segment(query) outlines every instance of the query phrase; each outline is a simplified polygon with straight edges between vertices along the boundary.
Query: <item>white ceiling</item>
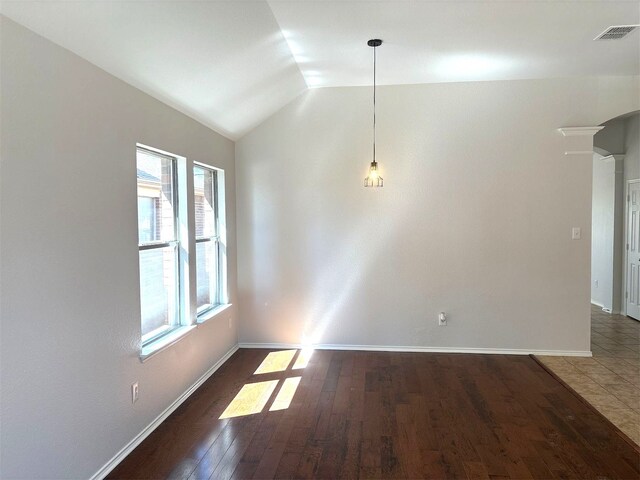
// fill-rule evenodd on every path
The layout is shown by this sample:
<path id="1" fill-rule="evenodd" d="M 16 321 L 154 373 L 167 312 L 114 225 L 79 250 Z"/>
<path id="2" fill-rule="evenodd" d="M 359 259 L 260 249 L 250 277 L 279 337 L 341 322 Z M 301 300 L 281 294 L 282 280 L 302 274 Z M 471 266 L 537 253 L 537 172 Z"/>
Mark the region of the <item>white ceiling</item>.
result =
<path id="1" fill-rule="evenodd" d="M 210 2 L 204 1 L 37 1 L 1 1 L 1 13 L 75 53 L 116 76 L 232 139 L 236 139 L 304 91 L 306 85 L 267 3 L 263 1 Z"/>
<path id="2" fill-rule="evenodd" d="M 298 0 L 244 1 L 117 1 L 3 0 L 0 12 L 144 91 L 235 140 L 309 87 L 371 85 L 371 48 L 365 45 L 368 38 L 379 37 L 385 41 L 378 51 L 378 79 L 380 84 L 396 84 L 565 77 L 589 75 L 631 75 L 640 73 L 640 28 L 622 40 L 593 42 L 593 38 L 610 25 L 640 24 L 640 1 L 349 1 Z"/>
<path id="3" fill-rule="evenodd" d="M 612 1 L 393 1 L 292 1 L 270 0 L 270 5 L 309 86 L 326 86 L 367 85 L 371 83 L 371 48 L 365 44 L 369 38 L 381 38 L 385 42 L 378 50 L 378 79 L 381 84 L 409 84 L 443 82 L 545 78 L 592 75 L 630 75 L 639 73 L 640 47 L 640 28 L 620 41 L 593 41 L 607 26 L 640 23 L 640 1 Z"/>

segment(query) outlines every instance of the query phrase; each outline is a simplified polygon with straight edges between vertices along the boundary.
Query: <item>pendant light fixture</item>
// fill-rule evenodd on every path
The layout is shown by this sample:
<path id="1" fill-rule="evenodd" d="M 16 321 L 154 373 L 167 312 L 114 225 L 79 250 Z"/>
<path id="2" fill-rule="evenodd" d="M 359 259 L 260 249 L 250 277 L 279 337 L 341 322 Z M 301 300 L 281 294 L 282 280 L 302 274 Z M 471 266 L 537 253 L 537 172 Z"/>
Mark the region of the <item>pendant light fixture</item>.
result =
<path id="1" fill-rule="evenodd" d="M 368 46 L 373 47 L 373 160 L 370 165 L 368 174 L 364 181 L 364 187 L 383 187 L 383 179 L 379 174 L 376 159 L 376 48 L 382 44 L 382 40 L 378 39 L 372 39 L 367 42 Z"/>

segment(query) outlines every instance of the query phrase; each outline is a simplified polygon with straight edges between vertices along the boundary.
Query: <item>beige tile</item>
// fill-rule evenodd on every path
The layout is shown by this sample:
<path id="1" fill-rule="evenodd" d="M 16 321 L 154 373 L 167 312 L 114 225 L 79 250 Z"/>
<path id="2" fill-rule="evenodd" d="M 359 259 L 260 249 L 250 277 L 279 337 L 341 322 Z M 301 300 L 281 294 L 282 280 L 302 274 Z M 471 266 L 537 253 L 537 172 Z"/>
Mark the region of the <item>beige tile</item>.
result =
<path id="1" fill-rule="evenodd" d="M 574 384 L 568 383 L 572 388 L 581 395 L 586 397 L 586 395 L 609 395 L 610 393 L 600 385 L 592 381 L 591 383 Z"/>
<path id="2" fill-rule="evenodd" d="M 619 393 L 613 393 L 613 395 L 626 405 L 634 409 L 640 409 L 640 398 L 637 394 Z"/>
<path id="3" fill-rule="evenodd" d="M 604 356 L 598 355 L 593 357 L 598 363 L 610 369 L 613 366 L 628 365 L 629 360 L 613 357 L 608 355 Z"/>
<path id="4" fill-rule="evenodd" d="M 640 432 L 640 424 L 638 421 L 628 420 L 624 420 L 620 421 L 614 421 L 613 423 L 625 433 L 630 437 L 635 438 Z"/>
<path id="5" fill-rule="evenodd" d="M 637 443 L 639 443 L 637 439 L 640 433 L 640 424 L 633 422 L 624 422 L 620 424 L 616 424 L 620 429 Z"/>
<path id="6" fill-rule="evenodd" d="M 614 340 L 609 337 L 609 333 L 605 334 L 597 333 L 593 333 L 591 336 L 591 342 L 597 345 L 610 344 L 618 344 Z"/>
<path id="7" fill-rule="evenodd" d="M 629 364 L 639 369 L 640 369 L 640 361 L 636 359 L 625 359 L 627 358 L 621 360 L 625 361 L 624 362 Z"/>
<path id="8" fill-rule="evenodd" d="M 619 345 L 617 341 L 601 334 L 595 333 L 596 334 L 592 334 L 591 342 L 594 344 L 601 345 Z"/>
<path id="9" fill-rule="evenodd" d="M 640 397 L 640 388 L 627 382 L 623 383 L 607 384 L 603 385 L 603 387 L 613 394 L 618 394 L 634 395 Z"/>
<path id="10" fill-rule="evenodd" d="M 620 374 L 620 376 L 629 382 L 637 386 L 640 386 L 640 375 L 634 374 L 626 374 L 622 373 L 624 374 Z"/>
<path id="11" fill-rule="evenodd" d="M 621 422 L 628 421 L 635 421 L 640 420 L 638 413 L 631 409 L 627 408 L 618 408 L 612 407 L 606 404 L 603 404 L 595 407 L 602 414 L 609 420 L 614 423 L 617 421 Z"/>
<path id="12" fill-rule="evenodd" d="M 621 351 L 628 352 L 636 352 L 637 354 L 638 350 L 634 346 L 630 346 L 618 343 L 614 345 L 608 345 L 604 347 L 607 350 L 611 352 L 617 352 Z"/>
<path id="13" fill-rule="evenodd" d="M 592 374 L 588 375 L 589 378 L 608 389 L 607 385 L 631 385 L 625 379 L 615 373 L 611 372 L 610 374 Z"/>
<path id="14" fill-rule="evenodd" d="M 594 382 L 598 383 L 596 380 L 584 374 L 577 373 L 575 374 L 567 374 L 560 377 L 565 382 L 570 385 L 576 385 L 593 384 Z M 627 383 L 629 382 L 624 381 Z"/>
<path id="15" fill-rule="evenodd" d="M 606 375 L 614 373 L 606 367 L 599 365 L 582 365 L 576 367 L 580 372 L 589 375 L 593 374 L 602 375 Z M 631 372 L 625 371 L 625 373 L 633 373 Z"/>
<path id="16" fill-rule="evenodd" d="M 567 363 L 566 365 L 549 365 L 549 368 L 555 373 L 559 375 L 575 374 L 579 374 L 582 373 L 576 367 L 572 365 Z"/>
<path id="17" fill-rule="evenodd" d="M 626 350 L 618 350 L 620 351 L 611 352 L 613 357 L 628 359 L 640 359 L 640 353 L 638 352 L 634 352 Z"/>
<path id="18" fill-rule="evenodd" d="M 566 362 L 572 365 L 576 366 L 580 366 L 599 365 L 599 362 L 595 359 L 591 357 L 566 357 Z"/>
<path id="19" fill-rule="evenodd" d="M 584 394 L 580 393 L 588 402 L 597 407 L 601 406 L 605 406 L 611 409 L 626 409 L 631 410 L 628 406 L 614 396 L 610 394 Z"/>
<path id="20" fill-rule="evenodd" d="M 634 429 L 632 432 L 625 432 L 629 438 L 633 441 L 638 445 L 640 445 L 640 433 L 639 431 Z"/>
<path id="21" fill-rule="evenodd" d="M 621 362 L 617 365 L 611 364 L 613 365 L 607 365 L 606 369 L 607 367 L 611 371 L 620 375 L 626 374 L 631 375 L 636 375 L 640 374 L 640 370 L 636 367 L 625 362 Z"/>
<path id="22" fill-rule="evenodd" d="M 631 409 L 611 409 L 608 414 L 609 419 L 615 423 L 630 422 L 636 422 L 640 421 L 640 416 L 635 412 Z"/>
<path id="23" fill-rule="evenodd" d="M 557 356 L 538 356 L 537 358 L 541 361 L 546 365 L 563 365 L 568 363 L 565 359 L 565 357 Z"/>

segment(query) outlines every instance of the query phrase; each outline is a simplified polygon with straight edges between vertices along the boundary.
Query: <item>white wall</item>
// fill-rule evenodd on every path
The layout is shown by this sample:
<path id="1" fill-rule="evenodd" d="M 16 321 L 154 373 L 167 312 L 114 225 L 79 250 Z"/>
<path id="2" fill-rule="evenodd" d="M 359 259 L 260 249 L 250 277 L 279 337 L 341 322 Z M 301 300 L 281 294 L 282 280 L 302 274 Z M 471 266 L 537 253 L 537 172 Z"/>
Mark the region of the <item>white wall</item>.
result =
<path id="1" fill-rule="evenodd" d="M 228 318 L 237 319 L 236 307 L 205 323 L 181 341 L 142 364 L 139 359 L 140 323 L 138 269 L 135 142 L 139 142 L 226 169 L 226 195 L 229 254 L 230 301 L 236 303 L 234 143 L 59 47 L 1 16 L 1 127 L 0 236 L 1 312 L 1 478 L 86 478 L 92 475 L 237 343 L 236 329 L 228 327 Z M 141 399 L 133 406 L 131 402 L 130 384 L 139 380 Z"/>
<path id="2" fill-rule="evenodd" d="M 384 189 L 363 189 L 362 184 L 371 155 L 371 88 L 332 88 L 311 90 L 237 142 L 236 155 L 241 343 L 312 343 L 323 344 L 578 351 L 589 351 L 591 190 L 592 156 L 565 156 L 559 126 L 592 126 L 638 107 L 638 76 L 398 86 L 381 87 L 378 93 L 378 157 L 385 182 Z M 449 313 L 449 326 L 438 328 L 436 317 L 441 310 Z M 582 240 L 571 241 L 571 227 L 582 227 Z"/>
<path id="3" fill-rule="evenodd" d="M 592 206 L 592 221 L 591 280 L 591 302 L 601 307 L 609 310 L 613 310 L 614 288 L 614 243 L 616 180 L 616 168 L 615 159 L 603 158 L 602 155 L 594 154 L 593 163 Z"/>

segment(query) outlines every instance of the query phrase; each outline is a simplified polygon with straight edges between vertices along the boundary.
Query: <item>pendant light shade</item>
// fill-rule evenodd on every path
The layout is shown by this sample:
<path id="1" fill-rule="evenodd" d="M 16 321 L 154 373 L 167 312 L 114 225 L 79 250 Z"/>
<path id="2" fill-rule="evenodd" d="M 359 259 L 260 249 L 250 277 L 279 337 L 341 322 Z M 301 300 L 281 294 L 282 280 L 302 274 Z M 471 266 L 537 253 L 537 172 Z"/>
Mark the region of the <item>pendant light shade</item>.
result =
<path id="1" fill-rule="evenodd" d="M 372 161 L 370 165 L 368 174 L 364 181 L 364 187 L 383 187 L 383 178 L 379 174 L 377 168 L 377 161 Z"/>
<path id="2" fill-rule="evenodd" d="M 370 165 L 368 174 L 364 180 L 364 187 L 383 187 L 384 183 L 383 178 L 379 175 L 377 162 L 376 161 L 376 48 L 382 44 L 382 40 L 378 39 L 372 39 L 367 42 L 367 45 L 373 48 L 373 159 Z"/>

